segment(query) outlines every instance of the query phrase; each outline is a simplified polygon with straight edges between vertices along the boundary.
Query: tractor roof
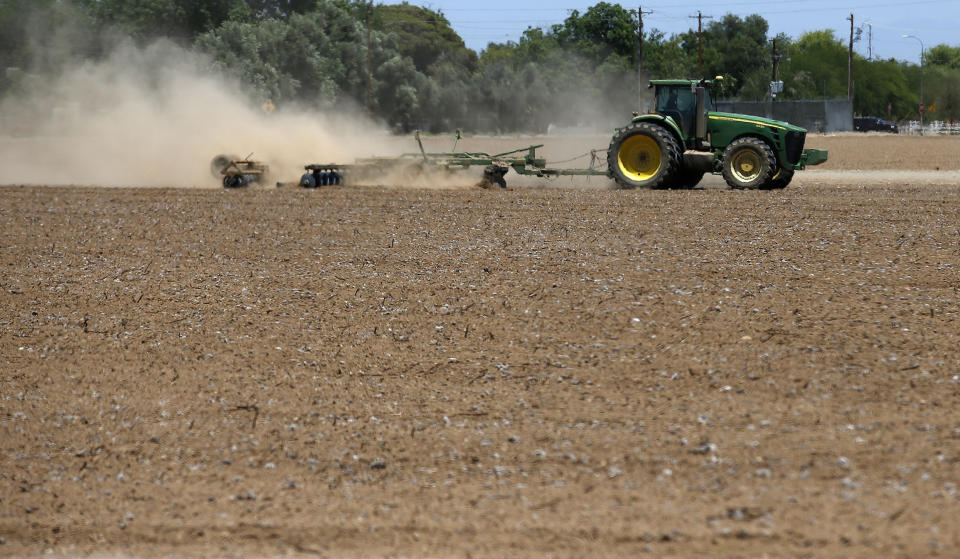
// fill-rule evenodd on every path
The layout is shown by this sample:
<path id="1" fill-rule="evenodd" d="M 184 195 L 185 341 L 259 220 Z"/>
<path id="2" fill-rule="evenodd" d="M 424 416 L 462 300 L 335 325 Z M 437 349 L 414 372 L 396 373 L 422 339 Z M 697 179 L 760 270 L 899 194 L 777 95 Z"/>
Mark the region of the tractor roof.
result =
<path id="1" fill-rule="evenodd" d="M 711 79 L 705 79 L 701 80 L 695 79 L 662 79 L 658 80 L 651 80 L 649 83 L 649 87 L 658 86 L 683 86 L 687 87 L 694 85 L 702 84 L 709 87 L 715 84 L 719 80 Z"/>

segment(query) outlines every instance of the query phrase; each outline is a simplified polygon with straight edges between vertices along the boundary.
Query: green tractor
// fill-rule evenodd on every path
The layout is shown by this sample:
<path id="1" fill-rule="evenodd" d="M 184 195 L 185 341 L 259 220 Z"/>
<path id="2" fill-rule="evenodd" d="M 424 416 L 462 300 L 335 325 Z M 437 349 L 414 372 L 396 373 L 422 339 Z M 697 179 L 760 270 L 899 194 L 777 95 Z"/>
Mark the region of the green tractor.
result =
<path id="1" fill-rule="evenodd" d="M 635 116 L 630 124 L 616 131 L 607 153 L 609 174 L 621 188 L 687 189 L 696 186 L 707 172 L 722 175 L 729 186 L 735 189 L 783 189 L 789 184 L 795 171 L 827 161 L 827 150 L 803 149 L 806 133 L 805 129 L 788 123 L 754 116 L 710 111 L 712 104 L 710 90 L 720 79 L 715 80 L 654 80 L 649 85 L 655 89 L 656 106 L 652 113 Z"/>

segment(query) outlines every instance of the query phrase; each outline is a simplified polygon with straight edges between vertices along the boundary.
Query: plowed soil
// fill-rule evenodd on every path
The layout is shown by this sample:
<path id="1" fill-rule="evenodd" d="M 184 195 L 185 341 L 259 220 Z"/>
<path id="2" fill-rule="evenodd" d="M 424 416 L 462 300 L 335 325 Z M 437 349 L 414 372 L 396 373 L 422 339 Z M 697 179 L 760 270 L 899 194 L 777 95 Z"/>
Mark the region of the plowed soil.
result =
<path id="1" fill-rule="evenodd" d="M 7 186 L 0 193 L 0 556 L 369 557 L 960 557 L 960 184 L 955 178 L 960 142 L 948 138 L 811 137 L 808 145 L 832 149 L 827 166 L 803 173 L 784 191 L 616 191 L 565 178 L 572 188 L 432 189 L 357 187 L 254 189 L 112 188 Z"/>

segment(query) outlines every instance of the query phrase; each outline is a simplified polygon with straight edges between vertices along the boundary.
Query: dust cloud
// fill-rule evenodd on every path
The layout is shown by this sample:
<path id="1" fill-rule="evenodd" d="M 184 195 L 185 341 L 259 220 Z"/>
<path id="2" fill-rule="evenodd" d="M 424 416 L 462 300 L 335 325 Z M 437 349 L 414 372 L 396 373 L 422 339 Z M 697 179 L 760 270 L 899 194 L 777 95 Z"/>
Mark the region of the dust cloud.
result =
<path id="1" fill-rule="evenodd" d="M 33 75 L 20 95 L 8 96 L 0 105 L 0 184 L 126 186 L 217 187 L 220 181 L 210 173 L 210 158 L 223 153 L 252 157 L 270 164 L 270 181 L 296 181 L 306 163 L 350 162 L 355 158 L 383 154 L 380 146 L 389 146 L 388 134 L 363 116 L 327 114 L 282 107 L 268 114 L 242 94 L 240 84 L 218 73 L 204 57 L 163 40 L 143 48 L 128 44 L 118 47 L 107 59 L 75 65 L 53 80 Z"/>

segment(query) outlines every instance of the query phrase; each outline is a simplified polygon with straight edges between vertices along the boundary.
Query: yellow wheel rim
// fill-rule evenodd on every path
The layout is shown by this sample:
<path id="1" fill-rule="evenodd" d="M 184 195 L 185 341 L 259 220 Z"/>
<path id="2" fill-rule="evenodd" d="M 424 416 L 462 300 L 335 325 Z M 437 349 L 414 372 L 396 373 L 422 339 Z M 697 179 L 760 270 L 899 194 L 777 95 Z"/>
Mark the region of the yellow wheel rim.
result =
<path id="1" fill-rule="evenodd" d="M 751 149 L 743 149 L 734 155 L 731 165 L 732 174 L 741 182 L 748 183 L 757 179 L 761 173 L 762 167 L 761 159 L 759 154 Z"/>
<path id="2" fill-rule="evenodd" d="M 660 169 L 662 161 L 662 152 L 658 143 L 651 137 L 642 134 L 638 134 L 628 138 L 622 143 L 618 153 L 618 163 L 620 170 L 626 178 L 638 182 L 647 181 L 656 175 Z"/>

